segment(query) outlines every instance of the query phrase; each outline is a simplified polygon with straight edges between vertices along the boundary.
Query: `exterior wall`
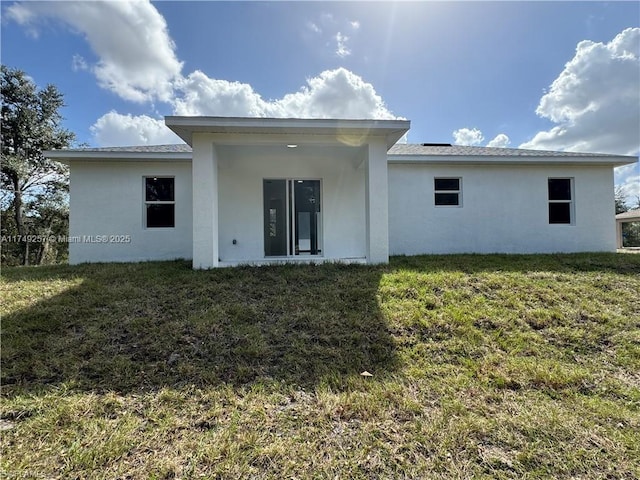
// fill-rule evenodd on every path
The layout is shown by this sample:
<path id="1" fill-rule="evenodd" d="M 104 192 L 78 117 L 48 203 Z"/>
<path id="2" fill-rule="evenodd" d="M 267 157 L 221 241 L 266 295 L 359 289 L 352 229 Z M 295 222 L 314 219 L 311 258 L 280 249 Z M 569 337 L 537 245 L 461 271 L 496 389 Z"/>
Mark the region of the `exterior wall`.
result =
<path id="1" fill-rule="evenodd" d="M 614 206 L 613 169 L 609 167 L 559 166 L 465 166 L 389 164 L 389 241 L 391 254 L 463 253 L 536 253 L 598 251 L 616 251 Z M 548 200 L 547 181 L 549 177 L 573 177 L 573 191 L 574 221 L 572 225 L 549 225 L 548 220 Z M 462 177 L 462 207 L 434 206 L 434 177 Z"/>
<path id="2" fill-rule="evenodd" d="M 267 148 L 255 147 L 240 148 L 236 147 L 232 153 L 219 148 L 219 254 L 221 262 L 236 262 L 264 260 L 263 179 L 321 179 L 321 191 L 323 234 L 322 257 L 326 259 L 339 259 L 362 258 L 366 257 L 364 168 L 349 159 L 339 155 L 331 148 L 310 149 L 303 152 L 301 148 L 283 152 Z"/>
<path id="3" fill-rule="evenodd" d="M 192 179 L 190 162 L 87 162 L 73 161 L 70 170 L 70 231 L 69 260 L 71 264 L 87 262 L 122 262 L 192 258 Z M 144 176 L 175 176 L 175 228 L 161 228 L 147 229 L 144 225 L 144 191 L 143 180 Z M 126 242 L 126 236 L 130 236 L 130 241 Z"/>

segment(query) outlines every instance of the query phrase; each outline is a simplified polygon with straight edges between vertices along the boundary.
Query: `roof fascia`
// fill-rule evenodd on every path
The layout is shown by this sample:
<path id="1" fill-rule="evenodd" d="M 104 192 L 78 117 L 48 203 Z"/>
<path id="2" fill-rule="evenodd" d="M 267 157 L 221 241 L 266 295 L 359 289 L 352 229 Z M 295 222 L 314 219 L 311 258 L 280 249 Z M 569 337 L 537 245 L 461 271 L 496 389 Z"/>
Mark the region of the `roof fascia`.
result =
<path id="1" fill-rule="evenodd" d="M 132 152 L 120 151 L 116 152 L 102 151 L 77 151 L 52 150 L 42 152 L 45 157 L 67 165 L 75 161 L 87 161 L 91 162 L 102 161 L 129 161 L 133 162 L 148 161 L 185 162 L 190 162 L 192 159 L 192 153 L 188 152 Z"/>
<path id="2" fill-rule="evenodd" d="M 414 155 L 390 154 L 388 157 L 388 163 L 405 164 L 411 164 L 458 165 L 559 165 L 604 166 L 614 167 L 632 164 L 638 161 L 635 157 L 615 156 L 606 156 L 598 157 L 582 156 L 571 157 L 563 156 L 553 157 L 525 156 L 521 155 L 515 156 L 494 157 L 488 156 L 468 156 Z"/>
<path id="3" fill-rule="evenodd" d="M 215 134 L 220 141 L 234 142 L 245 144 L 253 137 L 258 139 L 255 143 L 262 141 L 274 141 L 272 135 L 279 136 L 283 139 L 300 142 L 314 138 L 325 143 L 329 142 L 354 146 L 359 146 L 376 137 L 384 137 L 388 148 L 394 145 L 410 128 L 410 120 L 362 120 L 253 118 L 235 117 L 193 117 L 167 116 L 164 123 L 188 144 L 192 146 L 194 134 Z"/>

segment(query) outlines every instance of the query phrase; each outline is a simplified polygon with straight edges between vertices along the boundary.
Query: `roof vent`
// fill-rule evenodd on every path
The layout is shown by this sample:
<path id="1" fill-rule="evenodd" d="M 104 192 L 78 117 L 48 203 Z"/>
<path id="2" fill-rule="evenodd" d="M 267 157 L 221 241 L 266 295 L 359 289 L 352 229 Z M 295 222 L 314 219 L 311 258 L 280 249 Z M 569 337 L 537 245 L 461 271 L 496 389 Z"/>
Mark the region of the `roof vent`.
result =
<path id="1" fill-rule="evenodd" d="M 450 147 L 453 145 L 449 143 L 422 143 L 421 146 L 430 147 Z"/>

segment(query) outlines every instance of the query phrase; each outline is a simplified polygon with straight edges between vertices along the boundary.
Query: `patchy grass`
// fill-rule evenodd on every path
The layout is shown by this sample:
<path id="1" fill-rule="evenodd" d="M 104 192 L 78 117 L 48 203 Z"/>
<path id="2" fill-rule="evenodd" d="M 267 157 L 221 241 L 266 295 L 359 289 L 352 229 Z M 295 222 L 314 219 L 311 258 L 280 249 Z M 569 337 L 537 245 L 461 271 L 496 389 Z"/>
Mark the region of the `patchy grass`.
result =
<path id="1" fill-rule="evenodd" d="M 0 286 L 2 297 L 2 472 L 6 478 L 528 478 L 639 478 L 640 470 L 640 255 L 581 254 L 536 256 L 474 255 L 393 258 L 390 266 L 288 266 L 192 271 L 186 262 L 5 268 Z"/>

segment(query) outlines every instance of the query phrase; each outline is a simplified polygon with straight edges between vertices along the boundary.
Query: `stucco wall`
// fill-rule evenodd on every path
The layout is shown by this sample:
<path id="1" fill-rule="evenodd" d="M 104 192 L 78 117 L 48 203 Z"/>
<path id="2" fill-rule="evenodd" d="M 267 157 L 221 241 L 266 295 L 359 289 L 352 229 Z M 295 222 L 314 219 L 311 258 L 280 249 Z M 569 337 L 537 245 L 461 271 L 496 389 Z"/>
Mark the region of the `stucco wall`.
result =
<path id="1" fill-rule="evenodd" d="M 192 215 L 191 166 L 190 162 L 173 163 L 161 162 L 85 162 L 73 161 L 70 171 L 70 230 L 69 263 L 162 260 L 192 257 Z M 143 180 L 144 176 L 175 176 L 175 228 L 163 228 L 147 229 L 144 225 L 144 193 Z M 130 236 L 130 241 L 126 242 L 126 236 Z"/>
<path id="2" fill-rule="evenodd" d="M 601 251 L 616 251 L 615 234 L 613 173 L 611 167 L 501 166 L 456 166 L 389 164 L 389 241 L 391 254 L 454 253 L 527 253 Z M 550 225 L 548 221 L 548 202 L 547 181 L 548 177 L 569 177 L 574 179 L 574 221 L 572 225 Z M 462 177 L 462 207 L 434 206 L 434 177 Z"/>
<path id="3" fill-rule="evenodd" d="M 218 152 L 219 160 L 219 259 L 224 262 L 238 262 L 264 259 L 263 202 L 263 179 L 321 179 L 321 192 L 323 233 L 322 257 L 331 259 L 362 258 L 366 257 L 364 178 L 364 169 L 349 158 L 345 158 L 330 148 L 311 149 L 304 152 L 304 161 L 299 148 L 286 152 L 258 147 L 236 148 L 233 154 L 221 148 Z"/>

